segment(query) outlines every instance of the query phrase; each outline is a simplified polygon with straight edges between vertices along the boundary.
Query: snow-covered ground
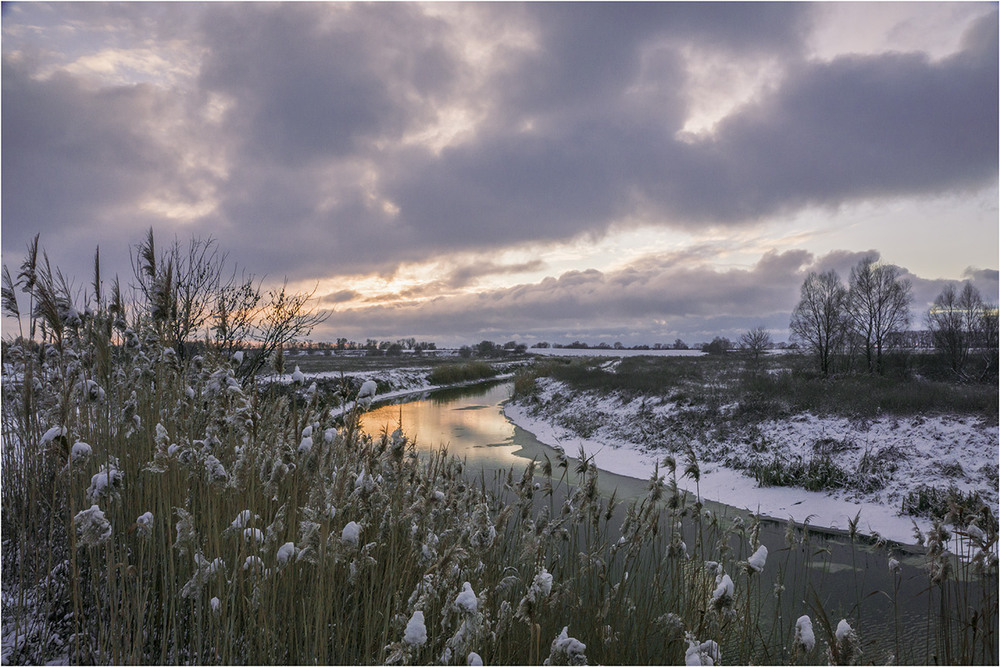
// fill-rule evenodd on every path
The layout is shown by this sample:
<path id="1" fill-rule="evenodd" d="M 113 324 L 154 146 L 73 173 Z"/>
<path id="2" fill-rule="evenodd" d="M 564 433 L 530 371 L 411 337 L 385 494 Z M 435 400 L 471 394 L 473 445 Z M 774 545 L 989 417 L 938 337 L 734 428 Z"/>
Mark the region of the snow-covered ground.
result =
<path id="1" fill-rule="evenodd" d="M 726 441 L 688 439 L 697 454 L 702 472 L 698 489 L 703 497 L 779 519 L 809 520 L 810 525 L 846 530 L 849 521 L 861 510 L 860 530 L 902 543 L 914 543 L 912 517 L 899 515 L 902 497 L 922 484 L 943 488 L 953 484 L 962 491 L 976 491 L 997 511 L 998 427 L 973 418 L 956 416 L 897 418 L 889 416 L 861 423 L 842 418 L 801 414 L 785 420 L 764 422 L 746 432 L 730 433 Z M 670 434 L 650 431 L 649 426 L 677 414 L 679 406 L 654 398 L 624 402 L 616 396 L 574 391 L 547 377 L 538 380 L 538 401 L 506 404 L 505 415 L 544 443 L 562 446 L 569 457 L 576 457 L 581 447 L 602 470 L 642 479 L 650 478 L 658 461 L 662 465 Z M 792 460 L 797 456 L 805 460 L 817 454 L 827 454 L 846 471 L 871 470 L 878 480 L 875 491 L 855 488 L 818 492 L 786 487 L 760 487 L 748 471 L 738 469 L 753 461 Z M 696 491 L 693 479 L 679 477 L 678 484 L 690 491 Z M 678 476 L 683 469 L 685 457 L 678 452 Z M 931 526 L 928 520 L 915 520 L 924 531 Z"/>

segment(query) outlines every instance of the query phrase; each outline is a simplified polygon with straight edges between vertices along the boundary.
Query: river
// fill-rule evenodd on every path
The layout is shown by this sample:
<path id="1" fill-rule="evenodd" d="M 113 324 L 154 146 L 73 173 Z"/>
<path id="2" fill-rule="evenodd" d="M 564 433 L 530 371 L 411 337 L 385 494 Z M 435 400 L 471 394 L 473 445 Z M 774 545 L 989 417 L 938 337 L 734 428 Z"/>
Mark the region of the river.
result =
<path id="1" fill-rule="evenodd" d="M 784 572 L 807 573 L 824 609 L 834 624 L 844 616 L 853 624 L 860 618 L 863 644 L 894 646 L 894 633 L 900 632 L 903 645 L 914 652 L 910 659 L 933 662 L 933 641 L 927 639 L 926 626 L 928 577 L 921 552 L 912 548 L 878 547 L 862 540 L 852 543 L 847 536 L 823 532 L 821 528 L 810 527 L 807 545 L 787 546 L 786 537 L 787 523 L 764 519 L 759 537 L 770 553 L 769 562 L 782 563 Z M 511 382 L 493 382 L 466 388 L 440 390 L 376 407 L 363 416 L 362 429 L 374 435 L 400 426 L 422 452 L 446 447 L 449 454 L 465 459 L 467 475 L 488 480 L 512 469 L 518 477 L 531 460 L 542 461 L 546 455 L 555 463 L 557 451 L 508 420 L 501 405 L 510 397 Z M 649 481 L 626 477 L 601 470 L 599 478 L 600 492 L 608 497 L 614 491 L 619 499 L 628 501 L 646 496 Z M 790 624 L 801 614 L 814 614 L 811 605 L 801 600 L 789 600 L 781 615 Z M 749 522 L 747 511 L 705 500 L 704 508 L 730 520 L 738 516 Z M 776 586 L 778 567 L 768 567 L 760 585 Z M 888 570 L 889 555 L 900 561 L 902 569 L 898 577 Z M 888 660 L 883 648 L 866 656 L 866 660 Z M 570 464 L 569 484 L 577 483 Z M 854 608 L 862 597 L 860 616 Z M 798 540 L 802 535 L 800 526 L 795 533 Z M 540 467 L 535 470 L 541 482 Z"/>

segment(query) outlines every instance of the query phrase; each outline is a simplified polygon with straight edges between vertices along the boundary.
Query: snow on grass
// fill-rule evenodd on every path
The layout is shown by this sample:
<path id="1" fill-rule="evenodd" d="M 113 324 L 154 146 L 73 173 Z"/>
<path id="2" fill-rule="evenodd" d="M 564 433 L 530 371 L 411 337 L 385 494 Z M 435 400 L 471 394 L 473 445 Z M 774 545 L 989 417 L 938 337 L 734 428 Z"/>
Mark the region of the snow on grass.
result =
<path id="1" fill-rule="evenodd" d="M 849 521 L 861 510 L 860 532 L 908 544 L 913 544 L 913 518 L 899 515 L 903 497 L 921 484 L 943 488 L 953 484 L 961 491 L 978 491 L 986 504 L 996 507 L 998 501 L 997 472 L 998 428 L 974 417 L 950 415 L 903 417 L 886 416 L 864 422 L 802 413 L 786 419 L 762 421 L 752 432 L 734 433 L 724 442 L 685 441 L 697 452 L 702 473 L 698 487 L 689 477 L 678 477 L 679 486 L 704 498 L 782 520 L 809 520 L 811 525 L 847 531 Z M 678 414 L 679 407 L 667 400 L 651 398 L 623 402 L 618 396 L 574 391 L 552 378 L 540 378 L 537 407 L 508 401 L 503 412 L 515 424 L 533 434 L 541 442 L 575 454 L 582 449 L 602 471 L 646 480 L 668 452 L 664 446 L 671 433 L 643 431 L 640 409 L 656 418 Z M 807 460 L 826 451 L 841 468 L 853 472 L 867 460 L 882 487 L 868 492 L 854 488 L 812 491 L 791 487 L 760 487 L 746 467 L 752 462 Z M 917 525 L 926 532 L 932 523 L 916 518 Z"/>
<path id="2" fill-rule="evenodd" d="M 768 554 L 767 546 L 760 545 L 758 549 L 752 554 L 748 560 L 748 564 L 750 568 L 759 573 L 763 571 Z"/>
<path id="3" fill-rule="evenodd" d="M 343 542 L 348 544 L 357 545 L 359 542 L 361 527 L 358 523 L 351 521 L 343 528 L 341 538 Z"/>
<path id="4" fill-rule="evenodd" d="M 810 652 L 815 648 L 816 640 L 811 620 L 808 615 L 804 615 L 798 618 L 795 628 L 794 643 L 806 652 Z"/>
<path id="5" fill-rule="evenodd" d="M 420 646 L 427 642 L 427 633 L 424 616 L 423 612 L 418 610 L 413 613 L 406 626 L 403 638 L 404 643 L 411 646 Z"/>

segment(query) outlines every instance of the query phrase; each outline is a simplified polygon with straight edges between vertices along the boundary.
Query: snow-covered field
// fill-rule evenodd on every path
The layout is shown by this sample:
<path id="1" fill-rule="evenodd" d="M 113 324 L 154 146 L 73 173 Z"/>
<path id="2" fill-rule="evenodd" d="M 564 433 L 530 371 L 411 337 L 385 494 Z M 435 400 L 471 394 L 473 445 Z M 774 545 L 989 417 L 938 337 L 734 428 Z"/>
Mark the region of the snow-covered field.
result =
<path id="1" fill-rule="evenodd" d="M 849 521 L 861 510 L 860 531 L 904 543 L 914 543 L 912 517 L 899 515 L 902 498 L 920 484 L 943 488 L 953 484 L 961 491 L 976 491 L 997 511 L 998 428 L 973 418 L 944 416 L 903 418 L 885 417 L 862 423 L 840 418 L 801 414 L 785 420 L 764 422 L 746 432 L 731 433 L 725 441 L 695 438 L 687 441 L 697 453 L 701 469 L 699 492 L 705 498 L 781 519 L 809 520 L 810 525 L 847 530 Z M 617 396 L 575 391 L 550 378 L 541 378 L 537 402 L 508 402 L 504 414 L 547 444 L 562 446 L 571 458 L 582 448 L 602 470 L 638 478 L 648 478 L 669 452 L 662 446 L 671 439 L 669 433 L 650 433 L 649 426 L 677 413 L 679 406 L 653 398 L 623 402 Z M 807 460 L 816 454 L 827 454 L 846 471 L 871 470 L 877 481 L 872 490 L 853 488 L 818 492 L 786 487 L 761 487 L 744 467 L 755 461 L 790 460 L 797 456 Z M 687 477 L 678 479 L 680 486 L 695 492 L 695 483 Z M 915 520 L 923 530 L 931 526 L 928 520 Z M 675 457 L 683 462 L 682 452 Z"/>

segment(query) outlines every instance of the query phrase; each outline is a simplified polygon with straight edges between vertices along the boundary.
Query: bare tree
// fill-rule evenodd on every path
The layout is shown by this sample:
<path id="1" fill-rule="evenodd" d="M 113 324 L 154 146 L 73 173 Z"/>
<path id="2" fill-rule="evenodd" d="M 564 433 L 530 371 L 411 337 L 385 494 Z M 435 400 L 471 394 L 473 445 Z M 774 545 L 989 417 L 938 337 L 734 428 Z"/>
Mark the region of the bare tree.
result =
<path id="1" fill-rule="evenodd" d="M 287 283 L 262 295 L 261 280 L 237 268 L 227 272 L 225 254 L 219 252 L 213 239 L 204 240 L 193 238 L 185 249 L 176 241 L 163 252 L 157 252 L 152 228 L 144 241 L 136 247 L 132 258 L 137 290 L 146 302 L 147 323 L 161 340 L 183 353 L 185 344 L 202 335 L 216 352 L 229 359 L 237 351 L 245 351 L 236 373 L 245 380 L 251 378 L 290 342 L 309 335 L 314 327 L 329 316 L 315 310 L 311 304 L 313 293 L 293 293 L 288 291 Z"/>
<path id="2" fill-rule="evenodd" d="M 832 356 L 841 346 L 848 328 L 848 291 L 834 270 L 820 274 L 810 273 L 802 285 L 800 293 L 800 301 L 793 311 L 790 323 L 790 329 L 794 336 L 808 345 L 818 358 L 821 372 L 826 376 L 830 373 Z"/>
<path id="3" fill-rule="evenodd" d="M 935 347 L 945 356 L 953 372 L 960 378 L 964 378 L 964 371 L 977 331 L 977 320 L 982 307 L 981 296 L 972 284 L 967 281 L 961 291 L 957 290 L 954 284 L 947 284 L 936 298 L 926 317 L 927 325 L 931 332 Z"/>
<path id="4" fill-rule="evenodd" d="M 959 291 L 954 284 L 945 285 L 926 315 L 926 322 L 932 334 L 935 347 L 944 355 L 951 369 L 960 380 L 974 379 L 976 373 L 982 379 L 988 376 L 996 366 L 994 359 L 996 354 L 997 326 L 996 306 L 983 302 L 980 292 L 967 280 Z M 979 357 L 983 367 L 971 370 L 970 360 Z"/>
<path id="5" fill-rule="evenodd" d="M 878 263 L 872 256 L 862 260 L 850 272 L 849 310 L 853 330 L 862 338 L 869 372 L 884 373 L 883 354 L 890 346 L 895 334 L 905 329 L 910 320 L 909 307 L 911 299 L 909 280 L 903 279 L 901 270 L 897 266 Z"/>
<path id="6" fill-rule="evenodd" d="M 771 336 L 768 330 L 764 326 L 759 325 L 742 334 L 740 338 L 740 348 L 756 362 L 765 352 L 770 346 L 772 342 Z"/>

